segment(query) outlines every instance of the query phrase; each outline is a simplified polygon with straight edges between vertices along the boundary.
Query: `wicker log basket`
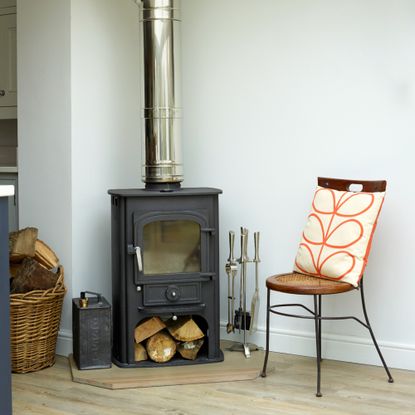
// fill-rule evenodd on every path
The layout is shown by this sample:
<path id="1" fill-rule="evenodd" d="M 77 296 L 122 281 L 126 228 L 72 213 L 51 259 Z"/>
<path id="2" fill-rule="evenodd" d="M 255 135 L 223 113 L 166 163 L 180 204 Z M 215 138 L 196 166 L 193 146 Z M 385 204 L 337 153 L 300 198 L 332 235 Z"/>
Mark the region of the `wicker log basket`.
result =
<path id="1" fill-rule="evenodd" d="M 32 291 L 22 294 L 10 294 L 10 313 L 11 349 L 12 371 L 15 373 L 26 373 L 36 371 L 51 366 L 55 363 L 55 353 L 57 338 L 60 322 L 63 301 L 66 290 L 64 283 L 64 270 L 62 266 L 59 266 L 57 271 L 58 277 L 55 287 L 45 290 L 38 290 Z"/>

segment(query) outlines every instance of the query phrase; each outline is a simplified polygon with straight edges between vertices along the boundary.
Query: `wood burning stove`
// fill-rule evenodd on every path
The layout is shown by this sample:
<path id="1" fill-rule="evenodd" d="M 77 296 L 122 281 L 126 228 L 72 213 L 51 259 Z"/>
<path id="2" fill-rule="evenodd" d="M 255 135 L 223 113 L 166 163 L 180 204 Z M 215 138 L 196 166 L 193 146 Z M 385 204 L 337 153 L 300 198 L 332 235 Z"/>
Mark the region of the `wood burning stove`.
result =
<path id="1" fill-rule="evenodd" d="M 112 207 L 112 272 L 113 304 L 113 359 L 116 364 L 123 367 L 152 366 L 159 364 L 150 361 L 136 362 L 134 355 L 134 330 L 140 322 L 151 316 L 157 316 L 163 319 L 174 318 L 181 316 L 192 316 L 205 335 L 205 342 L 195 361 L 181 359 L 177 357 L 162 365 L 174 365 L 223 361 L 223 355 L 219 347 L 219 295 L 218 244 L 218 196 L 222 190 L 211 188 L 182 188 L 172 191 L 140 189 L 110 190 Z"/>
<path id="2" fill-rule="evenodd" d="M 147 318 L 158 317 L 164 321 L 170 318 L 175 319 L 181 316 L 191 316 L 204 335 L 204 341 L 195 361 L 176 358 L 162 365 L 171 365 L 223 361 L 223 355 L 219 346 L 218 197 L 222 190 L 211 188 L 180 188 L 180 183 L 183 179 L 180 146 L 181 115 L 178 44 L 175 40 L 180 37 L 180 0 L 136 0 L 141 10 L 143 97 L 143 160 L 142 171 L 146 189 L 110 190 L 112 209 L 112 274 L 113 296 L 113 361 L 122 367 L 152 366 L 158 364 L 148 361 L 136 362 L 134 333 L 137 326 Z"/>

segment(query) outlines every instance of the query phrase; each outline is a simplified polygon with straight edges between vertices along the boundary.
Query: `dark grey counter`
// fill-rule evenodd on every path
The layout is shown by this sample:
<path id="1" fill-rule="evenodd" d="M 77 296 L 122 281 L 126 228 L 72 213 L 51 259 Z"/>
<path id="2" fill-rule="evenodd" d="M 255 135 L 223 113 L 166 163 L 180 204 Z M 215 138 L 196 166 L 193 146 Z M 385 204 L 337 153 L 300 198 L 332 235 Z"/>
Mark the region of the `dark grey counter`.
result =
<path id="1" fill-rule="evenodd" d="M 10 310 L 9 287 L 8 232 L 8 196 L 14 195 L 12 186 L 0 186 L 0 414 L 5 415 L 12 415 L 11 380 L 10 343 Z"/>

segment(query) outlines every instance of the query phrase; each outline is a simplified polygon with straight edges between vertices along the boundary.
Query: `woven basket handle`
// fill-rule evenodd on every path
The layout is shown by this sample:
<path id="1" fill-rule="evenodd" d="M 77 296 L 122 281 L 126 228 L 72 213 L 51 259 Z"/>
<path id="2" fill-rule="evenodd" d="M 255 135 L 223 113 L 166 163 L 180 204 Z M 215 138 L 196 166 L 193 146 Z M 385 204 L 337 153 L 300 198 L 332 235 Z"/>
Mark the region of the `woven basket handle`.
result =
<path id="1" fill-rule="evenodd" d="M 54 294 L 57 290 L 61 290 L 61 289 L 64 284 L 64 268 L 61 264 L 60 266 L 59 264 L 57 274 L 58 274 L 58 278 L 55 286 L 52 291 Z"/>

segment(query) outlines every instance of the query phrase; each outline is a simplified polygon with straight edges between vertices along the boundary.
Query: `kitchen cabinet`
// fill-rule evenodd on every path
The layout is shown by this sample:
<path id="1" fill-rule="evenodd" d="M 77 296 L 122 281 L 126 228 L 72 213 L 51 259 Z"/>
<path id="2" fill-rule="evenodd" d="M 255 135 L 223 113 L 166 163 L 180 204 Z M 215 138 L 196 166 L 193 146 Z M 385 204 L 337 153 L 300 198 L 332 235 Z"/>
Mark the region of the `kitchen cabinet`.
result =
<path id="1" fill-rule="evenodd" d="M 0 1 L 0 118 L 17 118 L 17 81 L 16 36 L 16 13 L 10 13 L 16 8 L 10 7 L 4 7 L 5 3 Z"/>
<path id="2" fill-rule="evenodd" d="M 8 198 L 8 222 L 9 232 L 18 230 L 18 201 L 17 196 L 18 178 L 17 173 L 0 173 L 0 185 L 14 185 L 14 195 Z"/>
<path id="3" fill-rule="evenodd" d="M 0 12 L 1 10 L 1 9 L 5 9 L 14 8 L 14 12 L 15 12 L 16 4 L 16 0 L 0 0 Z"/>

